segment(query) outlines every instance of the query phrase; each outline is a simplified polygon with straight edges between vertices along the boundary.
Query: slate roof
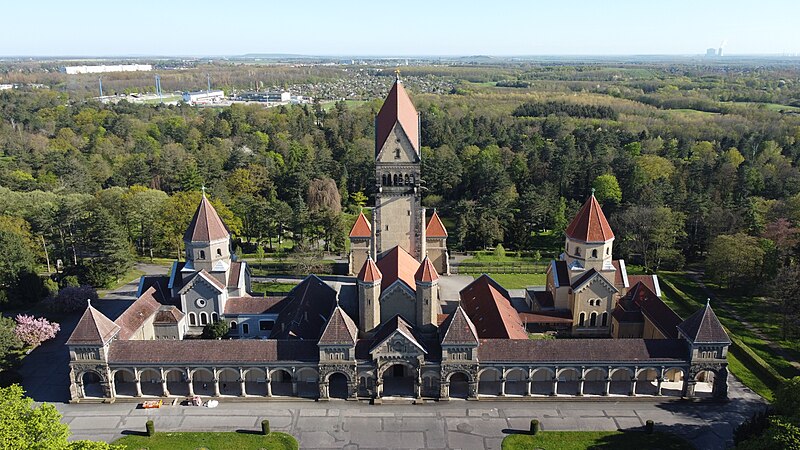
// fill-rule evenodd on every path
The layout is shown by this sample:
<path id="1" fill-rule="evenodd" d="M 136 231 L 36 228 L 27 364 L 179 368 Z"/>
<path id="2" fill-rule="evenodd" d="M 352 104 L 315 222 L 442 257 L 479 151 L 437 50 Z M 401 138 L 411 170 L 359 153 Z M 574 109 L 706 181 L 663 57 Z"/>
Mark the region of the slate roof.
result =
<path id="1" fill-rule="evenodd" d="M 634 304 L 641 310 L 642 314 L 648 318 L 652 324 L 662 332 L 667 337 L 673 339 L 678 338 L 677 328 L 683 319 L 667 305 L 642 281 L 638 281 L 625 296 L 633 300 Z"/>
<path id="2" fill-rule="evenodd" d="M 419 152 L 419 116 L 414 106 L 404 88 L 402 83 L 398 79 L 391 88 L 376 118 L 376 156 L 381 149 L 396 123 L 399 123 L 418 155 Z"/>
<path id="3" fill-rule="evenodd" d="M 205 281 L 214 287 L 220 292 L 225 292 L 226 286 L 215 277 L 204 269 L 203 270 L 196 272 L 194 276 L 189 279 L 180 289 L 182 291 L 193 285 L 197 280 L 198 277 L 202 278 Z"/>
<path id="4" fill-rule="evenodd" d="M 113 338 L 120 330 L 119 326 L 89 304 L 66 343 L 66 345 L 84 345 L 88 344 L 101 345 Z"/>
<path id="5" fill-rule="evenodd" d="M 590 282 L 593 277 L 599 277 L 603 279 L 609 286 L 613 292 L 617 292 L 618 290 L 616 286 L 608 280 L 605 277 L 602 273 L 593 268 L 586 271 L 579 277 L 572 282 L 571 286 L 573 290 L 577 290 L 584 286 L 586 283 Z"/>
<path id="6" fill-rule="evenodd" d="M 169 306 L 162 306 L 160 310 L 156 314 L 154 320 L 154 324 L 170 324 L 177 323 L 186 316 L 176 307 L 171 305 Z"/>
<path id="7" fill-rule="evenodd" d="M 278 314 L 285 306 L 288 302 L 287 297 L 231 297 L 226 301 L 224 315 L 241 315 L 274 314 Z"/>
<path id="8" fill-rule="evenodd" d="M 337 304 L 337 292 L 320 279 L 314 275 L 309 275 L 291 291 L 287 297 L 287 302 L 277 318 L 270 336 L 271 339 L 297 339 L 318 341 L 327 323 Z"/>
<path id="9" fill-rule="evenodd" d="M 550 291 L 529 291 L 532 295 L 532 297 L 538 304 L 542 309 L 554 308 L 554 299 Z"/>
<path id="10" fill-rule="evenodd" d="M 630 286 L 634 286 L 636 283 L 641 282 L 651 291 L 657 296 L 660 297 L 661 295 L 660 286 L 657 279 L 657 275 L 628 275 L 629 282 Z"/>
<path id="11" fill-rule="evenodd" d="M 517 312 L 510 303 L 510 297 L 505 289 L 498 289 L 499 285 L 489 277 L 484 274 L 460 291 L 460 304 L 467 313 L 475 326 L 480 338 L 529 339 Z"/>
<path id="12" fill-rule="evenodd" d="M 440 277 L 432 263 L 428 257 L 426 256 L 415 274 L 415 281 L 426 283 L 431 283 L 437 281 Z"/>
<path id="13" fill-rule="evenodd" d="M 429 221 L 426 228 L 426 237 L 435 238 L 447 238 L 448 234 L 445 227 L 440 218 L 437 211 L 435 210 Z"/>
<path id="14" fill-rule="evenodd" d="M 241 364 L 277 361 L 298 361 L 317 362 L 319 357 L 319 350 L 315 342 L 294 340 L 290 341 L 245 339 L 229 340 L 209 340 L 192 339 L 188 340 L 147 340 L 115 341 L 111 344 L 109 354 L 109 364 L 173 364 L 177 365 L 190 364 Z"/>
<path id="15" fill-rule="evenodd" d="M 173 304 L 177 305 L 176 299 L 172 298 L 170 290 L 168 286 L 170 277 L 165 275 L 145 275 L 140 278 L 139 287 L 137 291 L 137 297 L 152 287 L 156 290 L 153 295 L 158 302 L 162 304 Z"/>
<path id="16" fill-rule="evenodd" d="M 728 336 L 716 315 L 713 311 L 708 301 L 705 307 L 696 312 L 677 326 L 679 330 L 696 344 L 710 343 L 719 344 L 730 344 L 731 342 Z"/>
<path id="17" fill-rule="evenodd" d="M 614 235 L 600 205 L 592 194 L 566 229 L 566 234 L 569 238 L 586 242 L 604 242 L 614 238 Z"/>
<path id="18" fill-rule="evenodd" d="M 337 306 L 327 324 L 325 329 L 322 334 L 319 341 L 319 345 L 342 345 L 355 346 L 358 334 L 358 328 L 352 319 L 341 308 Z"/>
<path id="19" fill-rule="evenodd" d="M 184 241 L 197 242 L 207 242 L 224 239 L 228 238 L 230 234 L 229 230 L 219 216 L 217 212 L 204 194 L 200 203 L 184 235 Z"/>
<path id="20" fill-rule="evenodd" d="M 368 283 L 373 283 L 377 281 L 382 279 L 383 275 L 371 257 L 368 257 L 361 269 L 357 277 L 361 281 Z"/>
<path id="21" fill-rule="evenodd" d="M 395 246 L 375 263 L 383 276 L 381 286 L 382 291 L 385 290 L 397 280 L 403 281 L 412 291 L 416 291 L 415 275 L 420 263 L 404 249 L 399 246 Z"/>
<path id="22" fill-rule="evenodd" d="M 421 337 L 416 334 L 412 326 L 404 319 L 399 315 L 395 315 L 377 329 L 372 339 L 372 344 L 369 350 L 370 352 L 380 345 L 395 332 L 399 332 L 402 334 L 412 342 L 421 348 L 423 352 L 427 352 L 426 347 L 421 343 L 422 341 Z"/>
<path id="23" fill-rule="evenodd" d="M 350 232 L 349 237 L 354 238 L 371 238 L 371 226 L 365 215 L 361 212 L 360 212 Z"/>
<path id="24" fill-rule="evenodd" d="M 520 312 L 519 314 L 521 321 L 525 324 L 549 324 L 564 325 L 573 323 L 573 319 L 571 315 L 568 311 L 540 311 L 538 312 Z"/>
<path id="25" fill-rule="evenodd" d="M 474 325 L 467 314 L 461 306 L 458 306 L 455 312 L 450 315 L 441 326 L 441 329 L 445 330 L 441 341 L 442 345 L 478 345 L 478 335 Z"/>
<path id="26" fill-rule="evenodd" d="M 655 340 L 635 339 L 571 339 L 537 340 L 482 339 L 478 348 L 478 357 L 481 362 L 586 362 L 592 364 L 622 362 L 643 362 L 684 361 L 687 355 L 684 341 L 677 339 L 659 339 Z"/>
<path id="27" fill-rule="evenodd" d="M 115 322 L 120 328 L 119 339 L 123 340 L 127 340 L 151 317 L 158 311 L 161 305 L 154 297 L 156 291 L 153 286 L 145 292 L 118 317 Z"/>

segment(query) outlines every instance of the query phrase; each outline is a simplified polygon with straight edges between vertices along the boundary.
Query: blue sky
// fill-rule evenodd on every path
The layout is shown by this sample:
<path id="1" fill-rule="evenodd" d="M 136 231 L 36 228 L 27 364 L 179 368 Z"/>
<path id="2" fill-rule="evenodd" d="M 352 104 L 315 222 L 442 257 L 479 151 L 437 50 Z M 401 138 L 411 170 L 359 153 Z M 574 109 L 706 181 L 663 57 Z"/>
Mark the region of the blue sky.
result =
<path id="1" fill-rule="evenodd" d="M 727 54 L 778 53 L 800 53 L 800 0 L 730 0 L 592 1 L 570 0 L 528 1 L 462 1 L 412 0 L 332 1 L 300 0 L 290 1 L 128 0 L 31 0 L 6 2 L 0 10 L 0 55 L 232 55 L 248 53 L 292 53 L 322 55 L 562 55 L 701 54 L 708 47 L 716 47 L 725 39 Z"/>

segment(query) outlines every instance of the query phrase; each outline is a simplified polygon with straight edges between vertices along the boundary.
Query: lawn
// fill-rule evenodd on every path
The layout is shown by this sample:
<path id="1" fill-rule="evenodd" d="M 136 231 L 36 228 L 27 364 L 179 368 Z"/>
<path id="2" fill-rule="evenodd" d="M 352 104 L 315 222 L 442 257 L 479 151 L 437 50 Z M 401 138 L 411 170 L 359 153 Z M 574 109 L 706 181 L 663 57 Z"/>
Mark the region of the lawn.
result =
<path id="1" fill-rule="evenodd" d="M 263 293 L 267 292 L 272 293 L 287 293 L 297 286 L 296 284 L 290 283 L 268 282 L 270 283 L 252 283 L 251 290 L 255 293 Z"/>
<path id="2" fill-rule="evenodd" d="M 112 291 L 121 287 L 127 284 L 132 281 L 137 280 L 146 273 L 142 271 L 135 268 L 131 268 L 128 272 L 119 277 L 118 281 L 107 287 L 102 289 L 98 289 L 98 293 L 99 293 L 101 297 L 106 293 Z"/>
<path id="3" fill-rule="evenodd" d="M 526 274 L 514 274 L 492 273 L 488 273 L 488 275 L 506 289 L 522 289 L 531 286 L 541 286 L 545 284 L 546 280 L 546 274 L 542 273 Z"/>
<path id="4" fill-rule="evenodd" d="M 113 443 L 117 445 L 125 445 L 128 450 L 163 450 L 204 449 L 212 450 L 223 449 L 259 450 L 264 449 L 272 450 L 293 449 L 298 449 L 299 445 L 295 438 L 285 433 L 273 432 L 266 436 L 254 432 L 250 433 L 228 432 L 157 432 L 153 437 L 126 435 Z"/>
<path id="5" fill-rule="evenodd" d="M 583 450 L 587 449 L 644 450 L 689 450 L 694 449 L 688 442 L 671 434 L 659 433 L 647 434 L 643 432 L 631 431 L 599 432 L 567 431 L 543 431 L 536 435 L 522 434 L 515 434 L 507 436 L 502 443 L 502 450 L 525 450 L 529 449 L 558 450 Z"/>

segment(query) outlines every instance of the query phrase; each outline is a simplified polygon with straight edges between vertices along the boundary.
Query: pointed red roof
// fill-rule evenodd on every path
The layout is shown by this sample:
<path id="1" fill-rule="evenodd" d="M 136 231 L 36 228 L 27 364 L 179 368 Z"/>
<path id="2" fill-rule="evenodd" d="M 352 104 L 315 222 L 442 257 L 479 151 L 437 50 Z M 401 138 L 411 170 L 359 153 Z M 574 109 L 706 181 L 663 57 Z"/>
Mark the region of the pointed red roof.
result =
<path id="1" fill-rule="evenodd" d="M 337 306 L 327 324 L 318 342 L 321 345 L 346 345 L 355 346 L 358 332 L 358 328 L 350 317 L 338 306 Z"/>
<path id="2" fill-rule="evenodd" d="M 66 343 L 68 345 L 80 345 L 91 344 L 102 345 L 112 338 L 121 328 L 89 304 Z"/>
<path id="3" fill-rule="evenodd" d="M 430 283 L 439 280 L 439 276 L 435 268 L 429 258 L 426 256 L 422 263 L 420 265 L 415 275 L 415 280 L 419 282 Z"/>
<path id="4" fill-rule="evenodd" d="M 204 194 L 191 222 L 184 235 L 184 241 L 197 242 L 207 242 L 229 238 L 230 233 L 226 226 L 219 216 L 217 212 Z"/>
<path id="5" fill-rule="evenodd" d="M 354 238 L 371 238 L 371 226 L 368 220 L 364 214 L 360 212 L 350 232 L 349 237 Z"/>
<path id="6" fill-rule="evenodd" d="M 445 227 L 439 217 L 437 212 L 435 210 L 429 221 L 426 228 L 426 237 L 439 238 L 444 238 L 449 237 Z"/>
<path id="7" fill-rule="evenodd" d="M 465 311 L 461 306 L 458 306 L 455 312 L 449 316 L 445 323 L 441 326 L 446 330 L 440 342 L 444 345 L 462 345 L 466 344 L 471 345 L 478 345 L 478 334 L 474 325 Z"/>
<path id="8" fill-rule="evenodd" d="M 517 312 L 512 305 L 507 291 L 500 286 L 499 290 L 497 283 L 488 276 L 484 274 L 460 291 L 460 304 L 470 317 L 481 339 L 491 338 L 496 339 L 529 339 L 524 326 Z"/>
<path id="9" fill-rule="evenodd" d="M 373 283 L 377 281 L 382 279 L 383 275 L 371 257 L 368 257 L 358 275 L 358 280 L 369 283 Z"/>
<path id="10" fill-rule="evenodd" d="M 566 229 L 566 234 L 569 238 L 586 242 L 604 242 L 614 238 L 614 235 L 602 210 L 593 193 Z"/>
<path id="11" fill-rule="evenodd" d="M 404 249 L 399 246 L 395 246 L 376 263 L 384 277 L 381 284 L 381 289 L 385 290 L 397 280 L 401 280 L 413 290 L 416 291 L 415 275 L 420 265 L 420 263 Z"/>
<path id="12" fill-rule="evenodd" d="M 398 79 L 394 84 L 388 94 L 376 118 L 376 155 L 381 149 L 396 123 L 399 123 L 417 153 L 419 153 L 419 120 L 417 112 L 404 88 L 402 82 Z"/>

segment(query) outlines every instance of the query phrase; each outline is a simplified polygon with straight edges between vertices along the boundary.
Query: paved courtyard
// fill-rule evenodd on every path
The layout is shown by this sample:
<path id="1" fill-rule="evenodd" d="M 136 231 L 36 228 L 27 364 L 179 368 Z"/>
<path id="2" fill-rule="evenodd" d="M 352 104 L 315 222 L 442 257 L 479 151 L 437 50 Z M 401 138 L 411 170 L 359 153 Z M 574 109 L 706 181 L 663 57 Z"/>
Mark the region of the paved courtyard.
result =
<path id="1" fill-rule="evenodd" d="M 677 401 L 663 403 L 643 400 L 584 400 L 523 402 L 469 401 L 464 400 L 418 405 L 385 404 L 377 406 L 356 402 L 337 401 L 327 402 L 255 402 L 249 403 L 223 402 L 215 409 L 184 406 L 165 406 L 158 410 L 144 410 L 131 403 L 101 404 L 57 405 L 74 434 L 73 438 L 112 440 L 130 432 L 143 432 L 147 419 L 153 419 L 158 431 L 211 431 L 258 430 L 262 419 L 269 419 L 273 430 L 287 432 L 298 438 L 302 449 L 384 449 L 388 448 L 499 449 L 501 440 L 506 434 L 527 430 L 531 418 L 539 418 L 543 430 L 610 430 L 640 428 L 648 418 L 654 420 L 658 430 L 676 433 L 688 439 L 699 449 L 724 449 L 732 444 L 732 429 L 763 404 L 758 397 L 743 390 L 734 380 L 733 399 L 727 403 L 689 404 Z"/>

